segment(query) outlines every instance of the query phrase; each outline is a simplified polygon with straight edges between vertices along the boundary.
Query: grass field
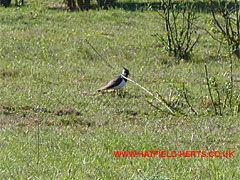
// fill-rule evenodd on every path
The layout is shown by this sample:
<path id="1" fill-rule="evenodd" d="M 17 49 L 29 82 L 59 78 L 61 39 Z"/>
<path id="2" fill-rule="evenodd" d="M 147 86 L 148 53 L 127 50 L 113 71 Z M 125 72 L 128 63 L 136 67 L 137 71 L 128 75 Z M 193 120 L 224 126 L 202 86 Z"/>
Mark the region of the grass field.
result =
<path id="1" fill-rule="evenodd" d="M 230 71 L 226 50 L 223 46 L 218 53 L 219 45 L 205 32 L 200 30 L 201 37 L 192 54 L 191 60 L 187 61 L 181 60 L 179 64 L 174 57 L 169 57 L 153 35 L 164 32 L 164 24 L 157 12 L 148 7 L 133 10 L 121 8 L 105 10 L 91 10 L 87 12 L 72 12 L 49 8 L 59 5 L 59 1 L 35 1 L 29 0 L 24 7 L 17 8 L 13 6 L 8 8 L 0 7 L 0 179 L 240 179 L 239 140 L 240 136 L 239 129 L 240 122 L 238 114 L 225 113 L 221 116 L 215 116 L 206 85 L 204 67 L 204 63 L 206 59 L 210 76 L 215 76 L 223 86 Z M 130 78 L 141 84 L 153 93 L 159 92 L 165 99 L 180 108 L 185 115 L 170 116 L 164 106 L 133 84 L 128 83 L 121 95 L 109 93 L 97 93 L 97 89 L 117 75 L 100 60 L 84 40 L 85 38 L 115 67 L 121 72 L 121 64 L 128 68 L 131 74 Z M 234 151 L 234 157 L 127 157 L 115 157 L 113 151 Z M 190 101 L 195 109 L 199 112 L 199 116 L 195 116 L 189 109 L 179 90 L 184 81 L 191 95 Z M 235 59 L 233 63 L 234 89 L 238 94 L 240 74 L 240 63 Z M 211 15 L 205 12 L 198 12 L 198 26 L 205 27 Z M 124 4 L 129 1 L 119 1 Z"/>

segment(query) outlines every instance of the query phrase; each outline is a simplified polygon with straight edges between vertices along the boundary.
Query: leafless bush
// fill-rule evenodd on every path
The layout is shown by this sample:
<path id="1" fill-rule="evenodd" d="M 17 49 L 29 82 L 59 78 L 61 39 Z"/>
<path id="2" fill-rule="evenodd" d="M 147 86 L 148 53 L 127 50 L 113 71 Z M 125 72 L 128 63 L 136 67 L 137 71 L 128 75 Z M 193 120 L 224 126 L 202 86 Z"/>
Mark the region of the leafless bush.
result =
<path id="1" fill-rule="evenodd" d="M 236 0 L 234 2 L 226 1 L 225 2 L 218 0 L 217 5 L 218 6 L 214 6 L 212 0 L 210 0 L 209 4 L 210 4 L 212 15 L 215 23 L 214 23 L 218 30 L 222 35 L 227 43 L 228 46 L 231 52 L 231 53 L 235 54 L 240 60 L 240 51 L 239 47 L 240 43 L 240 16 L 239 11 L 240 5 L 240 1 Z M 220 13 L 221 18 L 217 18 L 216 16 L 216 12 Z M 230 3 L 234 3 L 234 7 L 230 7 Z"/>
<path id="2" fill-rule="evenodd" d="M 174 3 L 170 0 L 164 1 L 166 0 L 162 0 L 162 8 L 163 8 L 162 12 L 159 12 L 160 16 L 162 17 L 165 22 L 165 29 L 166 35 L 158 33 L 156 35 L 160 43 L 170 55 L 173 55 L 179 59 L 185 59 L 185 60 L 189 59 L 189 56 L 199 39 L 199 35 L 197 35 L 196 31 L 194 28 L 194 22 L 195 24 L 197 18 L 194 10 L 195 6 L 195 2 L 189 3 L 185 2 L 178 4 Z M 195 35 L 196 39 L 192 37 Z"/>

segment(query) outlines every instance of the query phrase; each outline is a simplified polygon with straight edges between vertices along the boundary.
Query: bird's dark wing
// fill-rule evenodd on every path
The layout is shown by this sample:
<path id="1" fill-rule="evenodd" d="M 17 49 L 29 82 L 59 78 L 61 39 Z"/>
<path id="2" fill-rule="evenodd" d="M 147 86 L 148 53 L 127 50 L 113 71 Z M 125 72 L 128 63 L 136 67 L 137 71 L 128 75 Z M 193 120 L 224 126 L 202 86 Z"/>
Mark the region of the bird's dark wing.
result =
<path id="1" fill-rule="evenodd" d="M 97 90 L 99 91 L 111 89 L 116 86 L 120 84 L 122 80 L 122 78 L 120 74 L 118 77 L 110 81 L 107 85 L 100 88 Z"/>

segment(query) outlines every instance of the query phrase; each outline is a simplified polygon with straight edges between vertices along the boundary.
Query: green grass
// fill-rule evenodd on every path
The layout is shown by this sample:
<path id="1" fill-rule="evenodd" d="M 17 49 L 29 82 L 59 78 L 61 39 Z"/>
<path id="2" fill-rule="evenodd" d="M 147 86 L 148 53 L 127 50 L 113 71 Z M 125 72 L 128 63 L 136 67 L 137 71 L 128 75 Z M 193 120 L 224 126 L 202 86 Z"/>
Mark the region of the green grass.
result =
<path id="1" fill-rule="evenodd" d="M 230 70 L 224 47 L 217 56 L 218 44 L 207 35 L 204 31 L 200 31 L 201 39 L 193 52 L 191 61 L 181 61 L 178 65 L 175 59 L 167 55 L 160 46 L 153 35 L 164 31 L 164 25 L 157 12 L 148 10 L 136 11 L 130 11 L 119 8 L 107 10 L 91 10 L 87 12 L 71 12 L 60 10 L 52 10 L 47 7 L 53 3 L 42 1 L 27 1 L 26 6 L 19 8 L 12 6 L 8 8 L 0 7 L 0 20 L 1 24 L 0 33 L 0 104 L 0 179 L 126 179 L 195 179 L 239 179 L 240 174 L 239 165 L 239 114 L 232 116 L 226 112 L 222 117 L 214 115 L 206 85 L 203 60 L 207 60 L 210 76 L 218 74 L 222 87 Z M 165 113 L 166 109 L 137 87 L 129 82 L 126 87 L 122 96 L 114 95 L 110 93 L 99 94 L 96 90 L 117 75 L 99 59 L 85 42 L 86 37 L 105 58 L 121 72 L 121 64 L 129 69 L 133 79 L 155 94 L 156 90 L 165 98 L 181 109 L 187 116 L 172 116 Z M 235 157 L 229 158 L 192 157 L 188 158 L 179 157 L 171 158 L 142 157 L 136 158 L 115 158 L 113 151 L 117 150 L 136 151 L 185 151 L 189 150 L 202 151 L 235 151 Z M 197 118 L 189 109 L 179 91 L 184 81 L 191 95 L 190 101 L 195 109 L 201 113 Z M 204 13 L 199 13 L 198 25 L 203 27 L 212 15 Z M 234 61 L 234 79 L 239 80 L 239 61 Z M 38 143 L 38 123 L 40 123 L 40 140 Z M 150 105 L 148 101 L 162 109 L 158 110 Z M 235 82 L 234 89 L 238 90 L 239 83 Z"/>

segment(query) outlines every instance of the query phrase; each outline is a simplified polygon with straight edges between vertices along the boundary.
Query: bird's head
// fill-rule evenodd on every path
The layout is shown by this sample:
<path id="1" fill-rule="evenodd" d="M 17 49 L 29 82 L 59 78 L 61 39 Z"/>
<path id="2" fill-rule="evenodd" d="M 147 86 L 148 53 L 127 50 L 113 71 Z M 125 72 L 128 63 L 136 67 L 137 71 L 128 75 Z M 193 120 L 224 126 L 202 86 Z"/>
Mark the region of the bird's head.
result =
<path id="1" fill-rule="evenodd" d="M 122 75 L 125 75 L 123 76 L 128 77 L 129 74 L 130 76 L 130 74 L 129 70 L 124 67 L 123 68 Z"/>

